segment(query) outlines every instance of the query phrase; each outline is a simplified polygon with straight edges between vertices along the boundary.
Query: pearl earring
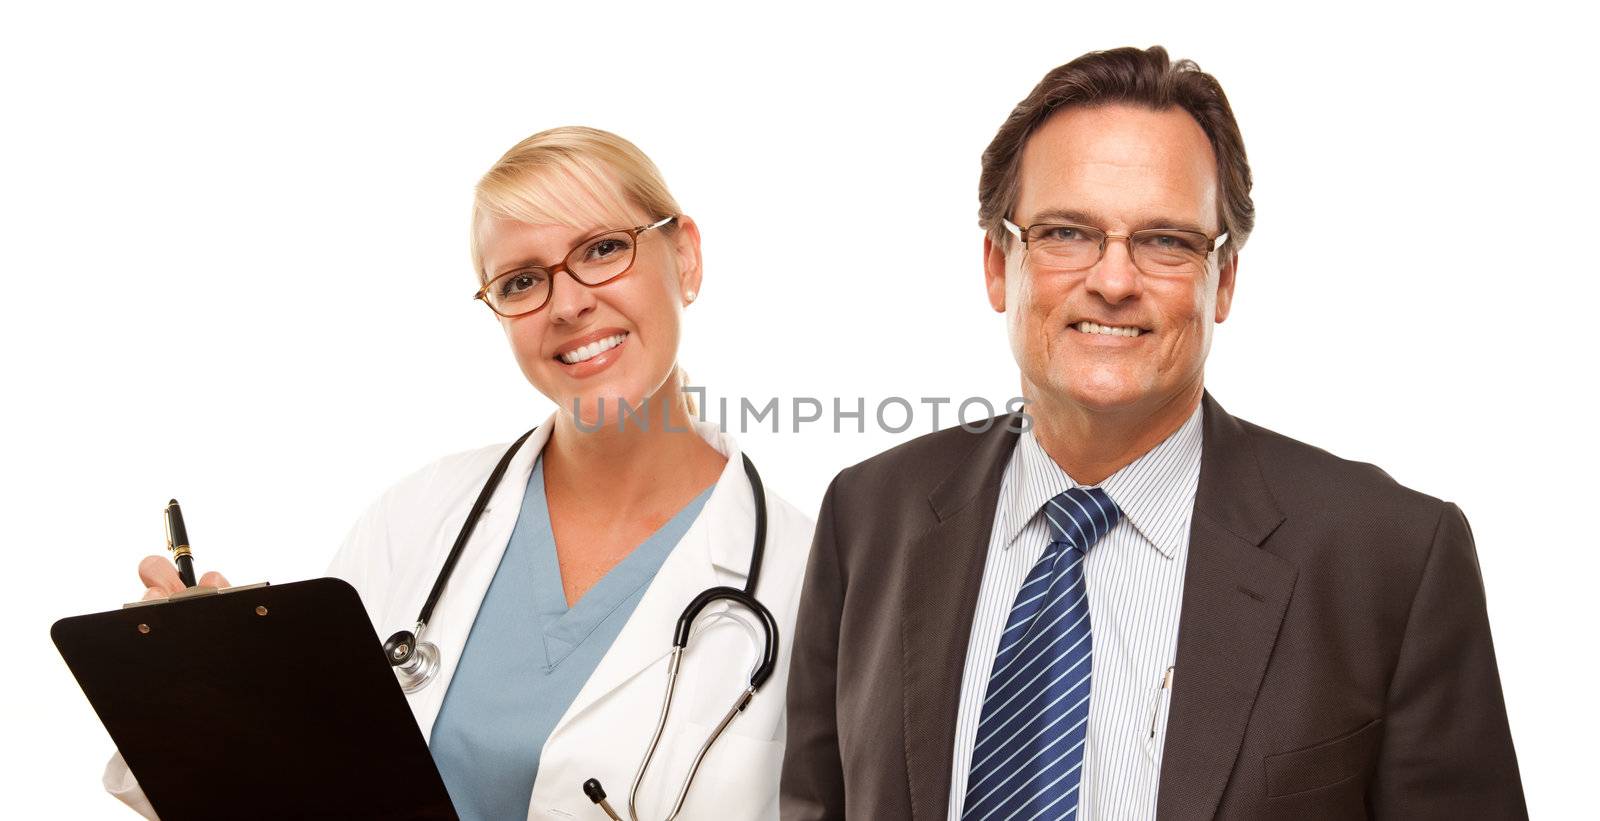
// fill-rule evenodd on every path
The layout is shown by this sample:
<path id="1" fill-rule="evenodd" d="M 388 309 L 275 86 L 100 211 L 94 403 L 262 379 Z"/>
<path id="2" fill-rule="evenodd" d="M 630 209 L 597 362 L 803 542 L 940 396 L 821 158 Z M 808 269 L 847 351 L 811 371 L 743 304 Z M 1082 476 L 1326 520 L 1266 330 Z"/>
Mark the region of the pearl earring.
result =
<path id="1" fill-rule="evenodd" d="M 685 298 L 687 302 L 693 302 L 696 298 L 697 292 L 691 289 L 685 292 Z"/>

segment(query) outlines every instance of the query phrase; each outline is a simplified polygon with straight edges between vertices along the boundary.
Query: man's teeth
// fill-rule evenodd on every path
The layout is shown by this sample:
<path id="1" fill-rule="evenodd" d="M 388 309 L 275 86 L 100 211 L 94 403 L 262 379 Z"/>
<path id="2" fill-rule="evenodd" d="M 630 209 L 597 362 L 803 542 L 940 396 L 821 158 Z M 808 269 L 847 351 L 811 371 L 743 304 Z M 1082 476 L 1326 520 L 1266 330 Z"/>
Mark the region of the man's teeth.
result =
<path id="1" fill-rule="evenodd" d="M 603 352 L 620 344 L 625 337 L 627 333 L 620 333 L 613 336 L 598 340 L 571 351 L 559 355 L 559 359 L 566 364 L 576 364 L 592 358 Z"/>
<path id="2" fill-rule="evenodd" d="M 1134 337 L 1139 335 L 1140 331 L 1137 327 L 1127 327 L 1105 326 L 1087 321 L 1083 321 L 1073 326 L 1077 330 L 1084 333 Z"/>

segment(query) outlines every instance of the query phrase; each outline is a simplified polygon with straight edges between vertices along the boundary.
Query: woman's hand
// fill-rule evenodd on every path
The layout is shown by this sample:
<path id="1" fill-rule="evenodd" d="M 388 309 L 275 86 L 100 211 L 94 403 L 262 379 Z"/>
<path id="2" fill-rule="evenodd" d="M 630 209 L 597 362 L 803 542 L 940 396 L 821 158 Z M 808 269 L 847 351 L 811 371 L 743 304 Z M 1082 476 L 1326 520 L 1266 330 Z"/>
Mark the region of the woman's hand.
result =
<path id="1" fill-rule="evenodd" d="M 141 560 L 138 570 L 140 579 L 146 587 L 142 600 L 168 597 L 186 589 L 179 576 L 175 565 L 166 557 L 158 555 L 150 555 Z M 218 588 L 229 587 L 229 582 L 217 571 L 209 571 L 198 579 L 197 586 Z"/>

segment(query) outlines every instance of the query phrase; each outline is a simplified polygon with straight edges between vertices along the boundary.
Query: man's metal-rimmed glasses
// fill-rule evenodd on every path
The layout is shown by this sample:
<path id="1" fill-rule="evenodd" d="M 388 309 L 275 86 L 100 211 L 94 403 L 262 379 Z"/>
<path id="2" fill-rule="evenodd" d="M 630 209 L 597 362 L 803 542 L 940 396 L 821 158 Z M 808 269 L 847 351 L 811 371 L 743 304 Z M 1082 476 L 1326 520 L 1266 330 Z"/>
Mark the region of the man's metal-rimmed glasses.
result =
<path id="1" fill-rule="evenodd" d="M 547 305 L 553 292 L 553 281 L 556 274 L 565 271 L 581 284 L 592 287 L 607 283 L 628 272 L 634 263 L 639 235 L 646 231 L 663 227 L 675 220 L 677 216 L 668 216 L 649 224 L 625 229 L 613 229 L 586 238 L 573 247 L 563 261 L 551 267 L 533 266 L 519 267 L 498 275 L 478 290 L 474 298 L 483 300 L 497 315 L 510 318 L 536 312 Z"/>
<path id="2" fill-rule="evenodd" d="M 1126 242 L 1133 265 L 1147 275 L 1192 275 L 1203 269 L 1211 253 L 1226 242 L 1228 234 L 1224 232 L 1213 237 L 1197 231 L 1163 228 L 1146 229 L 1126 234 L 1111 233 L 1095 227 L 1069 223 L 1039 223 L 1023 228 L 1003 218 L 1004 227 L 1020 239 L 1036 267 L 1059 271 L 1077 271 L 1092 267 L 1102 259 L 1110 239 L 1121 239 Z"/>

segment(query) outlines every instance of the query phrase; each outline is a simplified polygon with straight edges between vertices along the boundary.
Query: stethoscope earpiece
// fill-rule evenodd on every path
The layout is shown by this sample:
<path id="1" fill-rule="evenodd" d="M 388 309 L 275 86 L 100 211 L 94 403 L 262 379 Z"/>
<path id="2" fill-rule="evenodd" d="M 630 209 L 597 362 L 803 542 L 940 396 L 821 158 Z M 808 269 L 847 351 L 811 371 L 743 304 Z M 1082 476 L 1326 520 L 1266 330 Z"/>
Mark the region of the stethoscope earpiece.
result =
<path id="1" fill-rule="evenodd" d="M 606 813 L 608 817 L 616 821 L 622 821 L 607 800 L 607 796 L 598 779 L 590 778 L 583 783 L 583 790 L 586 796 Z"/>

